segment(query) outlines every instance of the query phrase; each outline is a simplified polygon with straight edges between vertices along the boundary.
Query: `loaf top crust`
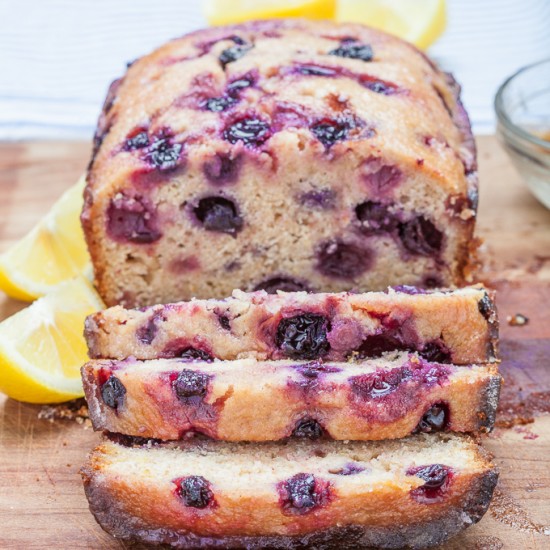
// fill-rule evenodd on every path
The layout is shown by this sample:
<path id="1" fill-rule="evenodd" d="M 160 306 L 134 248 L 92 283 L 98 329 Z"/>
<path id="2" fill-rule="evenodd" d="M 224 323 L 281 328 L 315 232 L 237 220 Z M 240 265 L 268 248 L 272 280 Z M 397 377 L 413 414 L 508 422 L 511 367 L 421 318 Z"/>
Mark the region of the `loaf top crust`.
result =
<path id="1" fill-rule="evenodd" d="M 235 157 L 241 150 L 258 159 L 267 158 L 275 165 L 294 151 L 323 155 L 354 155 L 359 163 L 363 159 L 383 155 L 410 169 L 426 173 L 436 180 L 447 194 L 467 195 L 472 183 L 469 178 L 475 171 L 475 152 L 467 116 L 457 97 L 458 87 L 450 75 L 442 72 L 420 51 L 400 39 L 361 25 L 299 20 L 274 20 L 201 30 L 174 40 L 131 64 L 125 76 L 112 84 L 98 128 L 88 184 L 94 190 L 121 191 L 125 185 L 133 185 L 131 176 L 152 171 L 152 162 L 162 171 L 182 167 L 189 171 L 202 157 L 207 144 Z M 235 124 L 252 119 L 261 125 L 259 138 L 250 143 L 235 139 Z M 149 139 L 146 147 L 141 139 Z"/>

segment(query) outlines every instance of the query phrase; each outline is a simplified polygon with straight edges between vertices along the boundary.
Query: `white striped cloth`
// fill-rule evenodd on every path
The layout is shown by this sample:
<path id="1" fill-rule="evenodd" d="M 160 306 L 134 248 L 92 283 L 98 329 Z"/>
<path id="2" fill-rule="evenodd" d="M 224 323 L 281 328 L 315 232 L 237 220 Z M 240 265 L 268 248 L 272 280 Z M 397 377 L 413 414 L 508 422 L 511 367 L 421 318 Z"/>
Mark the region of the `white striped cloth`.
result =
<path id="1" fill-rule="evenodd" d="M 4 0 L 0 0 L 0 139 L 53 138 L 90 138 L 108 85 L 115 78 L 124 72 L 126 62 L 146 53 L 167 40 L 206 25 L 199 0 Z M 448 0 L 448 28 L 444 35 L 429 52 L 445 69 L 453 72 L 463 87 L 464 99 L 477 133 L 492 132 L 494 125 L 492 102 L 496 89 L 503 79 L 521 66 L 550 56 L 550 0 Z"/>

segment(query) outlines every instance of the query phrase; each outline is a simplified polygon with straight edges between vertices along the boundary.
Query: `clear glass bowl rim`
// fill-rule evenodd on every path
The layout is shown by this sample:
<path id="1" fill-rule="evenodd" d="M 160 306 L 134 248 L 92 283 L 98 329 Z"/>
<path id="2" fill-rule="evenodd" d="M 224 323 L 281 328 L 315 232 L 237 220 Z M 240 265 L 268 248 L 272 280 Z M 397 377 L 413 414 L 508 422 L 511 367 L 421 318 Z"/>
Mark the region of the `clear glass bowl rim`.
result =
<path id="1" fill-rule="evenodd" d="M 498 119 L 510 132 L 520 138 L 540 147 L 550 151 L 550 142 L 542 139 L 524 130 L 512 122 L 507 113 L 504 105 L 503 94 L 510 83 L 517 77 L 526 72 L 545 64 L 550 64 L 550 58 L 546 58 L 523 67 L 519 69 L 505 80 L 501 85 L 498 90 L 495 97 L 494 104 L 495 111 Z"/>

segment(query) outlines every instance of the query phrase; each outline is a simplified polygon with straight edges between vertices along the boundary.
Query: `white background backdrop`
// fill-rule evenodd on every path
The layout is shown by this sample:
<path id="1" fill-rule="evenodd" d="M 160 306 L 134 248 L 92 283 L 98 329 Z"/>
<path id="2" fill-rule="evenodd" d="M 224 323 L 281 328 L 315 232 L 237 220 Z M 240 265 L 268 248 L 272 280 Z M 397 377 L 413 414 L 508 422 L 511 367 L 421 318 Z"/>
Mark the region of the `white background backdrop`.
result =
<path id="1" fill-rule="evenodd" d="M 115 78 L 124 72 L 126 62 L 148 52 L 165 41 L 206 25 L 201 8 L 201 0 L 0 0 L 0 139 L 45 138 L 90 138 L 108 85 Z M 550 56 L 550 0 L 448 0 L 448 28 L 443 36 L 428 52 L 447 70 L 452 71 L 463 86 L 463 97 L 477 133 L 493 132 L 494 124 L 492 102 L 496 89 L 503 79 L 521 66 Z"/>

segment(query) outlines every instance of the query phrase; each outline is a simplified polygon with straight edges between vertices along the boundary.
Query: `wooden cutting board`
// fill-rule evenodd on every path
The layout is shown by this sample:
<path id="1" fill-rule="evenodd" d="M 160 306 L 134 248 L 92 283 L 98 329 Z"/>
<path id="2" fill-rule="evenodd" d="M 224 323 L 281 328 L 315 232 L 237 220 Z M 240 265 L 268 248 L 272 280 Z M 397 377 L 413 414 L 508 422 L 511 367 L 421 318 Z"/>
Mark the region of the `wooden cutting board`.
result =
<path id="1" fill-rule="evenodd" d="M 542 411 L 550 410 L 550 213 L 531 196 L 494 138 L 485 137 L 478 140 L 481 182 L 478 235 L 483 238 L 481 279 L 499 290 L 498 304 L 501 318 L 502 368 L 506 381 L 502 396 L 500 420 L 511 428 L 497 427 L 484 443 L 494 454 L 501 473 L 499 484 L 492 506 L 481 522 L 446 545 L 444 549 L 550 549 L 550 417 Z M 48 420 L 39 418 L 39 414 L 64 412 L 15 402 L 0 395 L 0 548 L 34 549 L 69 548 L 126 548 L 126 544 L 114 540 L 100 529 L 89 512 L 78 472 L 86 454 L 100 438 L 86 424 L 71 420 Z M 70 142 L 0 144 L 0 252 L 25 233 L 67 187 L 74 183 L 87 164 L 90 144 Z M 0 296 L 0 320 L 20 309 L 25 305 Z M 526 327 L 509 326 L 506 317 L 520 312 L 530 318 Z"/>

